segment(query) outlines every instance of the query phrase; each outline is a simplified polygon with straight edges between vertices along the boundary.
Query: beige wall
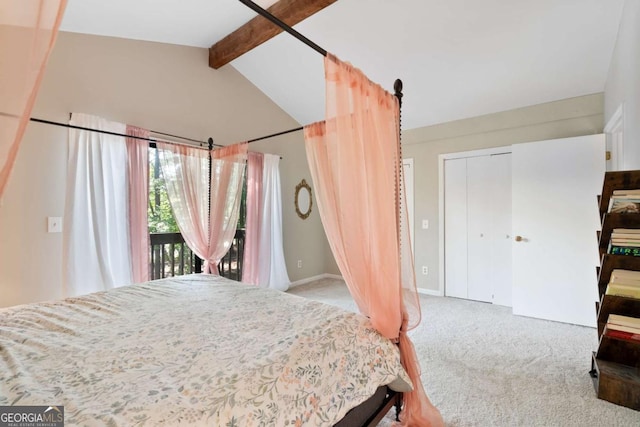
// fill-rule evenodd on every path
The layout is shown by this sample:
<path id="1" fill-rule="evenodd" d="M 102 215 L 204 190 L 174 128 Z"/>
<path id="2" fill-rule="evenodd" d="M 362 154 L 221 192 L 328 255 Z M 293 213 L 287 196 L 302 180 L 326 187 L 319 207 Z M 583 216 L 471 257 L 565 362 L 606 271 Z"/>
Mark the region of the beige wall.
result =
<path id="1" fill-rule="evenodd" d="M 448 153 L 503 146 L 526 142 L 601 133 L 603 129 L 603 94 L 600 93 L 528 107 L 406 131 L 403 134 L 403 157 L 414 159 L 414 172 L 415 262 L 418 287 L 426 290 L 437 291 L 439 283 L 439 245 L 438 155 Z M 418 226 L 424 218 L 429 220 L 429 229 L 423 230 Z M 421 274 L 421 266 L 428 266 L 428 277 Z"/>
<path id="2" fill-rule="evenodd" d="M 32 116 L 66 123 L 70 112 L 82 112 L 151 129 L 204 140 L 211 136 L 217 143 L 227 144 L 299 126 L 296 122 L 229 65 L 216 71 L 207 66 L 208 53 L 206 49 L 68 33 L 61 33 L 50 60 Z M 66 129 L 31 122 L 23 140 L 12 177 L 5 192 L 0 209 L 0 307 L 61 297 L 62 234 L 46 234 L 46 216 L 63 216 L 66 178 Z M 251 149 L 282 155 L 281 168 L 282 176 L 285 253 L 291 280 L 322 274 L 325 270 L 326 241 L 316 210 L 306 222 L 299 219 L 293 210 L 293 189 L 302 178 L 310 179 L 305 157 L 301 132 L 269 142 L 253 145 Z M 297 269 L 297 259 L 303 259 L 303 269 Z"/>
<path id="3" fill-rule="evenodd" d="M 623 169 L 640 169 L 640 0 L 626 0 L 623 11 L 618 36 L 611 63 L 605 88 L 605 123 L 607 123 L 620 105 L 624 103 L 624 128 Z"/>
<path id="4" fill-rule="evenodd" d="M 250 144 L 252 149 L 258 151 L 281 154 L 283 158 L 280 162 L 280 169 L 282 184 L 284 250 L 290 279 L 294 281 L 308 278 L 327 272 L 325 267 L 328 243 L 320 219 L 315 198 L 315 191 L 308 167 L 302 131 L 297 133 Z M 310 216 L 304 220 L 298 217 L 295 211 L 294 199 L 296 186 L 303 178 L 312 188 L 313 205 Z M 297 267 L 298 261 L 302 261 L 302 268 Z M 328 256 L 333 260 L 329 251 Z"/>

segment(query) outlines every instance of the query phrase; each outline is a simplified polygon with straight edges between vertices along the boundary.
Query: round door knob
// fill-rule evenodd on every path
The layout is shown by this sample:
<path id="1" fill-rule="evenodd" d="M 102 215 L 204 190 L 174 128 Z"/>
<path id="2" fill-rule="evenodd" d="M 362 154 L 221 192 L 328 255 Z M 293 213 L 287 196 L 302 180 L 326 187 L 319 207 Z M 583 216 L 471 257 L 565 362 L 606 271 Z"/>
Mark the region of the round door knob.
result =
<path id="1" fill-rule="evenodd" d="M 519 236 L 519 235 L 515 237 L 515 239 L 518 243 L 519 242 L 523 240 L 522 236 Z"/>
<path id="2" fill-rule="evenodd" d="M 482 232 L 480 235 L 480 237 L 483 237 L 484 236 Z"/>

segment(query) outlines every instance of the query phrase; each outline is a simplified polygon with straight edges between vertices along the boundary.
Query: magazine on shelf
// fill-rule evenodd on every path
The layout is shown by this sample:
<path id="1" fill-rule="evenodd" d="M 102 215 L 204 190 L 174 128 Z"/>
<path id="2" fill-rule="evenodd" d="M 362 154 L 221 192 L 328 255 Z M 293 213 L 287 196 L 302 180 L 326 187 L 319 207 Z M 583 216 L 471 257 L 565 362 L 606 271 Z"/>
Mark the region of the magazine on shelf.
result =
<path id="1" fill-rule="evenodd" d="M 640 213 L 640 195 L 634 195 L 632 196 L 612 196 L 610 202 L 608 211 L 611 213 Z"/>

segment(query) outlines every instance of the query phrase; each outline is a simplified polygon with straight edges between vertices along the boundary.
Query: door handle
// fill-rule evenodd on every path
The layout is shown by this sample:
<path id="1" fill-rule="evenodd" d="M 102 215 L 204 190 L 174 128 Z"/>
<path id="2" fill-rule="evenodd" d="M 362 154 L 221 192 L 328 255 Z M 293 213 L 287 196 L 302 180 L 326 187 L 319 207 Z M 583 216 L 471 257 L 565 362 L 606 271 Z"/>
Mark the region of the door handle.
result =
<path id="1" fill-rule="evenodd" d="M 523 240 L 522 236 L 517 235 L 515 238 L 515 241 L 519 242 Z"/>

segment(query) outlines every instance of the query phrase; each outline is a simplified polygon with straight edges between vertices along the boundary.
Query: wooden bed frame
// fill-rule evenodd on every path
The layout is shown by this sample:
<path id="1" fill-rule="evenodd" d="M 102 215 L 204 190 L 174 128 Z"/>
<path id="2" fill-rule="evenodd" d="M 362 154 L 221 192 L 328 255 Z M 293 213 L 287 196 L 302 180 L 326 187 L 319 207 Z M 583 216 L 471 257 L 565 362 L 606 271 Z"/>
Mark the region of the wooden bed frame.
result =
<path id="1" fill-rule="evenodd" d="M 334 425 L 334 427 L 354 427 L 358 426 L 365 427 L 376 427 L 379 423 L 394 406 L 396 407 L 396 421 L 399 421 L 399 415 L 402 404 L 402 393 L 396 392 L 385 386 L 379 387 L 374 395 L 358 406 L 350 410 L 343 419 Z"/>

